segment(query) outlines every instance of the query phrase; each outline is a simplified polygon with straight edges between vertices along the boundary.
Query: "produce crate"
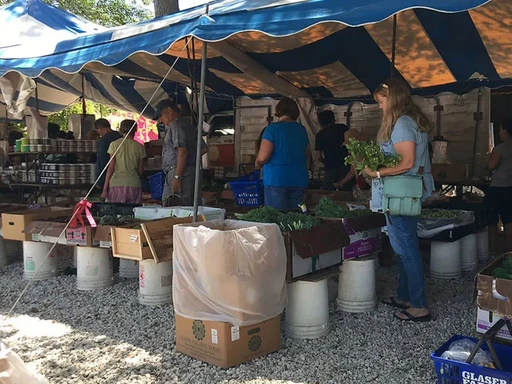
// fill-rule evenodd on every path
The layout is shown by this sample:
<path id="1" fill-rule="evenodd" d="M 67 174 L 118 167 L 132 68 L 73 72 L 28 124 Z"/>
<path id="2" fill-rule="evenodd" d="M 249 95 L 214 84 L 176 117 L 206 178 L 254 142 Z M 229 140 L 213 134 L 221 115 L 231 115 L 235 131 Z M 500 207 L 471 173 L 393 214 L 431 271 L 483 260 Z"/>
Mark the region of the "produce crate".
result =
<path id="1" fill-rule="evenodd" d="M 159 172 L 155 174 L 148 177 L 149 185 L 150 189 L 151 197 L 156 200 L 161 200 L 162 198 L 164 188 L 165 180 L 165 175 L 163 172 Z"/>
<path id="2" fill-rule="evenodd" d="M 235 196 L 236 203 L 240 206 L 251 206 L 258 207 L 263 204 L 263 182 L 260 177 L 261 173 L 260 171 L 255 171 L 245 176 L 243 176 L 229 183 L 232 190 Z"/>
<path id="3" fill-rule="evenodd" d="M 497 356 L 503 367 L 503 371 L 495 369 L 483 367 L 467 363 L 441 358 L 442 354 L 449 349 L 450 344 L 455 341 L 466 338 L 476 343 L 478 339 L 455 335 L 432 354 L 431 357 L 434 362 L 438 380 L 437 383 L 447 384 L 484 383 L 509 384 L 512 380 L 512 347 L 500 344 L 493 343 Z M 484 351 L 489 351 L 485 343 L 481 346 Z"/>
<path id="4" fill-rule="evenodd" d="M 121 227 L 110 227 L 113 256 L 119 258 L 138 260 L 153 259 L 157 262 L 172 260 L 173 244 L 173 227 L 177 224 L 192 223 L 192 217 L 186 218 L 166 218 L 158 220 L 135 223 Z M 204 221 L 204 217 L 199 217 L 198 221 Z"/>

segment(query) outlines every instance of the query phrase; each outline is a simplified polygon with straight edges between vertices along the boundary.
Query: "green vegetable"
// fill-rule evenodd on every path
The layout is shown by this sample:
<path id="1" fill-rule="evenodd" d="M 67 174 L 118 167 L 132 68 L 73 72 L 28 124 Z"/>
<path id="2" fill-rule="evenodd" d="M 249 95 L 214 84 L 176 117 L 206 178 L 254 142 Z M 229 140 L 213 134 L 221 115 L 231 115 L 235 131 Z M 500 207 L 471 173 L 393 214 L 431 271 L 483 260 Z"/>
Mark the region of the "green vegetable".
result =
<path id="1" fill-rule="evenodd" d="M 262 208 L 254 209 L 245 214 L 235 214 L 235 217 L 243 221 L 278 224 L 282 232 L 286 232 L 294 230 L 309 229 L 316 225 L 320 224 L 320 220 L 314 217 L 296 212 L 282 213 L 275 209 L 270 207 L 264 207 Z"/>
<path id="2" fill-rule="evenodd" d="M 118 217 L 111 215 L 106 215 L 101 218 L 99 224 L 100 225 L 120 226 L 130 224 L 130 223 L 138 221 L 131 216 L 122 216 Z"/>
<path id="3" fill-rule="evenodd" d="M 512 274 L 509 273 L 505 268 L 499 267 L 493 270 L 493 277 L 498 278 L 510 280 L 512 280 Z"/>
<path id="4" fill-rule="evenodd" d="M 510 274 L 512 274 L 512 257 L 508 257 L 503 263 L 502 267 Z"/>
<path id="5" fill-rule="evenodd" d="M 361 210 L 351 210 L 342 207 L 338 205 L 332 200 L 326 196 L 323 196 L 315 208 L 315 213 L 317 217 L 332 218 L 354 218 L 367 216 L 372 215 L 372 211 L 367 209 Z"/>
<path id="6" fill-rule="evenodd" d="M 400 161 L 400 156 L 388 155 L 383 152 L 378 145 L 372 142 L 359 141 L 355 139 L 351 138 L 346 146 L 349 152 L 349 156 L 345 160 L 345 164 L 354 166 L 357 172 L 360 173 L 367 167 L 374 171 L 376 171 L 384 167 L 392 167 L 397 165 Z"/>
<path id="7" fill-rule="evenodd" d="M 433 209 L 423 209 L 419 218 L 422 219 L 454 219 L 460 216 L 461 216 L 462 212 L 457 210 L 453 210 Z"/>

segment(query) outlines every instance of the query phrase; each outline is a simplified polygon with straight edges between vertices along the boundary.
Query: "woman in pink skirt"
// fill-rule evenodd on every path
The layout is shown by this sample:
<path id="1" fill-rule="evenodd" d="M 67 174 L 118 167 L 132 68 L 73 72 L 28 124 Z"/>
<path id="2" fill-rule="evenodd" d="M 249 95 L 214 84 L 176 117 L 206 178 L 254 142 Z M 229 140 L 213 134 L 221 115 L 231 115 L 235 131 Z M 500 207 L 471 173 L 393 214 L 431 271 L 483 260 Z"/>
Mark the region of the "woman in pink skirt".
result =
<path id="1" fill-rule="evenodd" d="M 120 133 L 127 139 L 121 138 L 111 143 L 108 152 L 111 157 L 114 156 L 108 167 L 103 192 L 101 197 L 113 203 L 129 203 L 142 204 L 142 193 L 140 176 L 142 176 L 144 160 L 146 153 L 144 146 L 135 141 L 134 137 L 137 130 L 137 126 L 135 120 L 123 120 L 120 125 Z"/>

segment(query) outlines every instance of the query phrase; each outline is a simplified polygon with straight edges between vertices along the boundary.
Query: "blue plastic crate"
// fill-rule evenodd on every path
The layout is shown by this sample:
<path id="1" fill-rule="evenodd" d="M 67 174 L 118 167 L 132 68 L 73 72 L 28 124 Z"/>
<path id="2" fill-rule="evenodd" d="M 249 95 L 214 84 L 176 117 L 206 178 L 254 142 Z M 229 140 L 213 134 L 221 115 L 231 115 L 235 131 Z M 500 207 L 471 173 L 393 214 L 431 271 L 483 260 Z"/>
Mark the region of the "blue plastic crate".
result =
<path id="1" fill-rule="evenodd" d="M 474 338 L 457 335 L 455 335 L 432 354 L 431 357 L 434 362 L 438 379 L 437 383 L 444 384 L 483 384 L 487 383 L 500 384 L 510 384 L 512 381 L 512 346 L 493 343 L 497 356 L 503 367 L 503 371 L 474 365 L 463 362 L 454 361 L 441 358 L 442 354 L 449 349 L 450 344 L 455 341 L 463 339 L 468 339 L 477 342 L 478 340 Z M 483 351 L 488 350 L 486 343 L 482 345 Z"/>
<path id="2" fill-rule="evenodd" d="M 159 172 L 155 174 L 148 177 L 149 184 L 150 188 L 151 198 L 157 200 L 161 200 L 163 193 L 164 186 L 165 182 L 165 175 L 163 172 Z"/>
<path id="3" fill-rule="evenodd" d="M 243 176 L 229 183 L 234 194 L 236 203 L 240 206 L 251 206 L 258 207 L 262 205 L 263 201 L 263 182 L 260 177 L 261 173 L 260 171 L 255 171 L 245 176 Z"/>

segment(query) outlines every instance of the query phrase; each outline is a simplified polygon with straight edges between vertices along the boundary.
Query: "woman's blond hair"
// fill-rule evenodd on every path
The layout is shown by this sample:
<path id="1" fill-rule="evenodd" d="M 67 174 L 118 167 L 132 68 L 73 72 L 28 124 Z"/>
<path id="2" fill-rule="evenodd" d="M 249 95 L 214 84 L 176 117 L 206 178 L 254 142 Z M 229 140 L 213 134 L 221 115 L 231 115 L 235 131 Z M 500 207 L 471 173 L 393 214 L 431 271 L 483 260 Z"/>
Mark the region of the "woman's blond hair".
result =
<path id="1" fill-rule="evenodd" d="M 408 89 L 403 82 L 395 79 L 390 79 L 378 87 L 374 93 L 374 98 L 377 99 L 377 96 L 387 97 L 387 106 L 384 112 L 382 123 L 378 133 L 377 140 L 379 144 L 389 141 L 394 126 L 400 117 L 406 115 L 413 119 L 416 123 L 420 132 L 425 132 L 430 133 L 434 126 L 425 114 L 414 102 Z"/>

